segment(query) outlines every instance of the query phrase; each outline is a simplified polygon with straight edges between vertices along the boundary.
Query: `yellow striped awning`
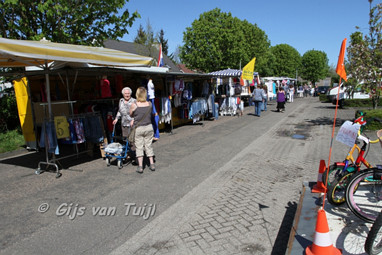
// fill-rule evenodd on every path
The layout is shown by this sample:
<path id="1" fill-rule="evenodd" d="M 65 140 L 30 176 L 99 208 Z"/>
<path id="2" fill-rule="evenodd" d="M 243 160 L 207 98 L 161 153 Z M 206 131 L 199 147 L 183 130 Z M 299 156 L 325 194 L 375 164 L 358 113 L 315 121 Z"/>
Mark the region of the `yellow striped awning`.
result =
<path id="1" fill-rule="evenodd" d="M 95 47 L 58 43 L 54 43 L 46 40 L 42 41 L 19 40 L 0 38 L 0 67 L 14 67 L 37 66 L 43 67 L 47 63 L 58 61 L 76 63 L 84 63 L 103 66 L 118 67 L 150 66 L 153 58 L 139 55 L 111 49 L 100 47 Z"/>

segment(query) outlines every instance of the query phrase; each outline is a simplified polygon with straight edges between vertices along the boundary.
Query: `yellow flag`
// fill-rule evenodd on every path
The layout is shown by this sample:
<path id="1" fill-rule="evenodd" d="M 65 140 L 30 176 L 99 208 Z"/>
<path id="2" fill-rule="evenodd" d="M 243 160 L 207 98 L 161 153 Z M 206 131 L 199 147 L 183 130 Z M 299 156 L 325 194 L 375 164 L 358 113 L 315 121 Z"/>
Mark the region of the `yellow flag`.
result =
<path id="1" fill-rule="evenodd" d="M 253 76 L 255 63 L 256 57 L 254 57 L 243 69 L 242 75 L 241 78 L 247 80 L 253 80 Z"/>

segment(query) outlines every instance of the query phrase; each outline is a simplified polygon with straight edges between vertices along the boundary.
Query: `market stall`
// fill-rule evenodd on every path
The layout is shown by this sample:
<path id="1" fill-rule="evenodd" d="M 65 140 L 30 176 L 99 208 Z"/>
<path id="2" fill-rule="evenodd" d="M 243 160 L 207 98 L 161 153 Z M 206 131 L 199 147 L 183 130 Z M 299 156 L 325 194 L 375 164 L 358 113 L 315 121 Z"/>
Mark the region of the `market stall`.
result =
<path id="1" fill-rule="evenodd" d="M 67 94 L 63 100 L 57 100 L 53 103 L 51 97 L 51 80 L 50 76 L 58 66 L 66 65 L 64 63 L 79 63 L 96 65 L 102 67 L 127 67 L 150 66 L 152 58 L 137 55 L 119 51 L 97 47 L 92 47 L 66 44 L 54 43 L 45 40 L 39 41 L 15 40 L 0 38 L 0 67 L 22 67 L 35 66 L 40 67 L 43 71 L 43 79 L 40 79 L 39 83 L 41 91 L 41 102 L 39 105 L 42 109 L 42 115 L 41 120 L 43 133 L 40 137 L 44 142 L 46 157 L 46 162 L 39 162 L 37 173 L 40 171 L 41 165 L 54 166 L 57 173 L 56 177 L 60 176 L 58 164 L 57 151 L 57 145 L 55 142 L 57 134 L 56 129 L 54 112 L 54 105 L 61 105 L 63 109 L 59 110 L 62 116 L 77 119 L 84 116 L 76 114 L 73 110 L 73 106 L 76 102 L 71 96 L 68 80 L 59 75 L 56 78 L 56 88 L 59 81 L 65 85 Z M 30 133 L 32 127 L 36 132 L 35 126 L 29 124 L 36 119 L 34 115 L 32 106 L 29 80 L 21 78 L 15 82 L 20 89 L 14 90 L 17 94 L 22 93 L 18 98 L 18 106 L 23 132 L 28 133 L 25 137 L 27 142 L 32 145 L 37 143 L 37 137 Z M 34 75 L 36 71 L 20 71 L 20 75 L 28 77 Z M 78 68 L 72 85 L 77 82 Z M 74 155 L 79 154 L 76 150 Z M 97 122 L 87 122 L 93 124 Z"/>
<path id="2" fill-rule="evenodd" d="M 218 102 L 220 113 L 220 115 L 236 115 L 238 104 L 239 100 L 241 105 L 238 107 L 244 108 L 244 101 L 248 101 L 251 96 L 252 88 L 257 81 L 258 73 L 254 72 L 252 81 L 240 80 L 242 74 L 242 70 L 234 69 L 226 69 L 209 73 L 214 77 L 214 81 L 216 100 Z"/>

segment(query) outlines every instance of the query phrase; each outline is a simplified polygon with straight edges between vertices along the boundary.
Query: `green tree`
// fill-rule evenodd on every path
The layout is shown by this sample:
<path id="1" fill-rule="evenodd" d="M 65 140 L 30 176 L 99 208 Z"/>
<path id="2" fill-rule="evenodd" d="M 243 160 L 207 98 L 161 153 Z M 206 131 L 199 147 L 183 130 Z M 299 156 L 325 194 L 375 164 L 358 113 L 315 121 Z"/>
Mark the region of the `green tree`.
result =
<path id="1" fill-rule="evenodd" d="M 276 62 L 276 58 L 269 49 L 264 55 L 263 57 L 258 60 L 256 60 L 256 71 L 264 77 L 272 76 L 276 76 L 276 68 L 275 64 Z"/>
<path id="2" fill-rule="evenodd" d="M 297 50 L 291 46 L 287 44 L 280 44 L 270 48 L 270 50 L 272 54 L 275 58 L 275 62 L 273 64 L 274 72 L 276 76 L 280 76 L 295 77 L 296 73 L 296 70 L 300 69 L 301 65 L 301 56 Z"/>
<path id="3" fill-rule="evenodd" d="M 371 94 L 373 103 L 373 108 L 376 109 L 378 104 L 379 98 L 381 94 L 382 66 L 382 36 L 381 32 L 382 26 L 382 4 L 378 4 L 372 8 L 372 0 L 369 0 L 370 7 L 369 18 L 369 33 L 365 36 L 359 31 L 353 33 L 351 36 L 350 44 L 348 48 L 348 55 L 349 69 L 348 73 L 352 76 L 356 84 L 362 83 L 362 88 Z"/>
<path id="4" fill-rule="evenodd" d="M 165 55 L 168 55 L 168 40 L 164 38 L 164 32 L 162 28 L 156 38 L 156 39 L 162 46 L 162 50 Z"/>
<path id="5" fill-rule="evenodd" d="M 59 0 L 55 1 L 9 0 L 2 0 L 0 3 L 0 36 L 5 38 L 18 39 L 39 40 L 44 37 L 48 40 L 55 42 L 88 45 L 94 45 L 101 46 L 103 41 L 107 39 L 117 39 L 129 33 L 128 29 L 139 15 L 137 12 L 130 14 L 128 10 L 124 7 L 128 0 L 89 0 L 67 1 Z"/>
<path id="6" fill-rule="evenodd" d="M 137 48 L 141 55 L 147 55 L 156 59 L 157 59 L 158 55 L 156 55 L 159 49 L 159 44 L 162 44 L 162 48 L 163 54 L 167 55 L 168 53 L 168 40 L 164 38 L 164 32 L 162 28 L 159 33 L 154 38 L 154 32 L 151 25 L 149 20 L 147 20 L 146 26 L 145 30 L 142 25 L 140 25 L 138 31 L 137 29 L 137 34 L 134 40 L 134 42 L 142 46 L 140 47 L 142 48 Z"/>
<path id="7" fill-rule="evenodd" d="M 310 81 L 313 85 L 321 79 L 323 79 L 328 75 L 329 71 L 328 59 L 326 53 L 322 51 L 312 50 L 308 50 L 302 57 L 302 67 L 300 73 L 301 78 Z"/>
<path id="8" fill-rule="evenodd" d="M 139 28 L 138 28 L 136 37 L 134 39 L 134 43 L 140 44 L 144 45 L 145 44 L 147 40 L 147 36 L 145 31 L 142 25 L 140 24 Z"/>
<path id="9" fill-rule="evenodd" d="M 242 21 L 238 18 L 232 17 L 231 13 L 223 13 L 220 9 L 216 8 L 208 12 L 201 14 L 198 19 L 193 21 L 191 27 L 187 27 L 183 35 L 184 44 L 181 48 L 179 56 L 182 62 L 190 68 L 209 72 L 229 68 L 239 68 L 241 63 L 245 66 L 253 57 L 257 58 L 255 67 L 255 71 L 258 66 L 257 64 L 259 59 L 263 58 L 270 44 L 268 39 L 264 32 L 255 25 L 250 24 L 247 20 Z"/>

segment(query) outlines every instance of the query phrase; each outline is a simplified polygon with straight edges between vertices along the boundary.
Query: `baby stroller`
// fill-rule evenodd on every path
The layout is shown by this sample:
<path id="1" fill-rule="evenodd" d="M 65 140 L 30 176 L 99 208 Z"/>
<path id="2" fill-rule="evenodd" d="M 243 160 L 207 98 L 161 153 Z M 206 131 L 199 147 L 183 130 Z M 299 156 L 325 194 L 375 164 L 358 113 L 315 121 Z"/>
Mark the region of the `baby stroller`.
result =
<path id="1" fill-rule="evenodd" d="M 128 144 L 127 138 L 119 136 L 115 136 L 115 126 L 114 124 L 110 143 L 106 146 L 105 151 L 105 157 L 106 163 L 108 167 L 110 166 L 111 158 L 116 158 L 117 160 L 117 165 L 120 170 L 123 166 L 123 159 L 127 158 L 127 153 L 131 151 L 131 150 Z M 118 140 L 122 142 L 123 144 L 115 141 Z"/>

